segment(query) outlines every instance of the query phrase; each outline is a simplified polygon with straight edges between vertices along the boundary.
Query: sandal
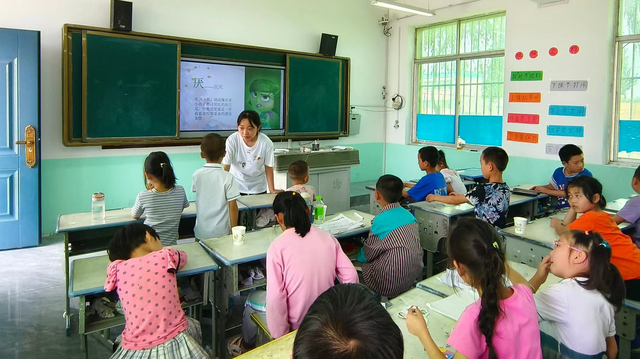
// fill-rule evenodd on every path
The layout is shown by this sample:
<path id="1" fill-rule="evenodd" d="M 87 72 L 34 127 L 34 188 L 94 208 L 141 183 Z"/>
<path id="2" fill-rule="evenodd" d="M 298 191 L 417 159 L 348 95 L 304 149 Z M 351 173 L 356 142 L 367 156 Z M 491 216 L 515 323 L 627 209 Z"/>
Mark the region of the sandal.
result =
<path id="1" fill-rule="evenodd" d="M 228 352 L 232 357 L 236 357 L 245 353 L 245 351 L 242 345 L 242 338 L 243 337 L 239 336 L 230 341 L 228 345 Z"/>
<path id="2" fill-rule="evenodd" d="M 252 278 L 255 280 L 261 280 L 265 278 L 263 271 L 258 267 L 254 267 L 256 268 L 252 268 Z"/>

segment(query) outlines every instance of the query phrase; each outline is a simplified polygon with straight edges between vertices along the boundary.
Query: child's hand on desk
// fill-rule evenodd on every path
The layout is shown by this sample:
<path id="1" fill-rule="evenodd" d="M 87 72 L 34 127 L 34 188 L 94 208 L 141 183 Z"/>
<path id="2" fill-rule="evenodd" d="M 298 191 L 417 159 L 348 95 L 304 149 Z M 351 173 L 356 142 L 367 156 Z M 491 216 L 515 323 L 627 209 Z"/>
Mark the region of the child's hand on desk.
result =
<path id="1" fill-rule="evenodd" d="M 452 196 L 458 196 L 459 194 L 455 192 L 449 192 L 449 194 L 447 195 Z"/>
<path id="2" fill-rule="evenodd" d="M 406 322 L 408 331 L 413 335 L 420 337 L 421 336 L 428 331 L 427 325 L 423 315 L 417 307 L 413 307 L 407 312 Z"/>
<path id="3" fill-rule="evenodd" d="M 560 227 L 561 226 L 563 226 L 562 221 L 557 218 L 551 218 L 550 225 L 552 228 L 556 229 Z"/>
<path id="4" fill-rule="evenodd" d="M 430 194 L 426 197 L 426 201 L 429 202 L 434 202 L 435 200 L 435 196 L 434 194 Z"/>
<path id="5" fill-rule="evenodd" d="M 536 191 L 537 191 L 544 194 L 547 194 L 547 188 L 544 186 L 535 186 L 530 189 Z"/>

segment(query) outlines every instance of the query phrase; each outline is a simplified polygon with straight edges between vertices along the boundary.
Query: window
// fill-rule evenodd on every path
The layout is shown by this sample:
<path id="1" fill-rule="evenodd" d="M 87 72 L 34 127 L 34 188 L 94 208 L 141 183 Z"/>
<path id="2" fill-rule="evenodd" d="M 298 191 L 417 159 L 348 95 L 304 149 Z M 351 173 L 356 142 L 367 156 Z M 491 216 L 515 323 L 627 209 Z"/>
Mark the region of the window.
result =
<path id="1" fill-rule="evenodd" d="M 415 117 L 413 136 L 413 142 L 432 142 L 454 144 L 457 137 L 464 139 L 467 144 L 487 146 L 502 144 L 502 137 L 504 78 L 505 13 L 456 21 L 416 29 L 416 58 L 414 64 Z"/>
<path id="2" fill-rule="evenodd" d="M 613 135 L 611 157 L 613 161 L 640 160 L 640 33 L 640 0 L 620 0 L 619 5 L 618 34 L 616 41 L 616 74 L 615 109 L 613 119 Z"/>

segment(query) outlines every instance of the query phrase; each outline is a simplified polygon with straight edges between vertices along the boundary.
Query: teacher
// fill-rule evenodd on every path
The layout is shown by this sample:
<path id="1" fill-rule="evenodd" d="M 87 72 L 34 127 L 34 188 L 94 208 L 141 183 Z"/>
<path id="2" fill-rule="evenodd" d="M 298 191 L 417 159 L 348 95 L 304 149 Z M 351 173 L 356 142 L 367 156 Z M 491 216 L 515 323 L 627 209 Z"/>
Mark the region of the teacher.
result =
<path id="1" fill-rule="evenodd" d="M 237 131 L 229 136 L 226 141 L 226 154 L 222 162 L 224 170 L 228 171 L 235 177 L 241 195 L 266 193 L 268 188 L 270 193 L 282 192 L 274 188 L 274 145 L 268 137 L 260 132 L 262 126 L 259 114 L 255 111 L 244 111 L 239 114 L 237 121 Z"/>

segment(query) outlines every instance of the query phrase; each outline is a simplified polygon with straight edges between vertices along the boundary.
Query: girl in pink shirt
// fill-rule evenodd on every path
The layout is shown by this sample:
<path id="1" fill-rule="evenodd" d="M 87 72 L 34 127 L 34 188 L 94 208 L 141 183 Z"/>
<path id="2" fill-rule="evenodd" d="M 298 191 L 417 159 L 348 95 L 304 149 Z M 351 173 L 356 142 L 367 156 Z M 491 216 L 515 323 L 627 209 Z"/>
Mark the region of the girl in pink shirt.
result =
<path id="1" fill-rule="evenodd" d="M 107 279 L 103 288 L 108 292 L 116 290 L 125 314 L 125 328 L 122 333 L 122 343 L 111 358 L 162 358 L 166 359 L 179 358 L 210 358 L 201 345 L 201 332 L 200 325 L 196 320 L 186 317 L 179 300 L 176 272 L 186 264 L 187 254 L 168 247 L 163 248 L 156 231 L 147 225 L 136 223 L 119 229 L 107 246 L 110 262 L 107 271 Z"/>
<path id="2" fill-rule="evenodd" d="M 484 221 L 476 219 L 461 220 L 452 232 L 447 242 L 447 250 L 450 262 L 457 270 L 463 280 L 478 291 L 480 299 L 466 308 L 459 319 L 448 341 L 449 345 L 456 349 L 455 359 L 463 358 L 476 359 L 482 358 L 497 359 L 542 359 L 538 319 L 532 292 L 529 287 L 521 285 L 507 287 L 502 283 L 505 272 L 505 255 L 502 249 L 502 239 L 493 227 Z M 422 314 L 413 307 L 406 319 L 409 333 L 418 336 L 430 359 L 444 357 L 430 335 Z"/>

